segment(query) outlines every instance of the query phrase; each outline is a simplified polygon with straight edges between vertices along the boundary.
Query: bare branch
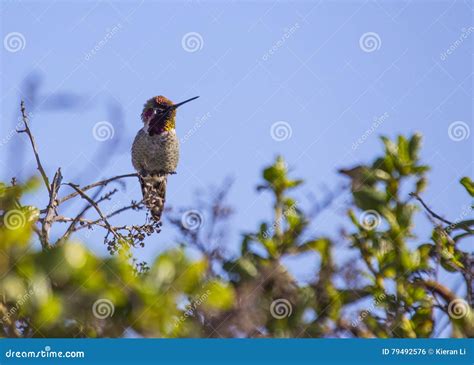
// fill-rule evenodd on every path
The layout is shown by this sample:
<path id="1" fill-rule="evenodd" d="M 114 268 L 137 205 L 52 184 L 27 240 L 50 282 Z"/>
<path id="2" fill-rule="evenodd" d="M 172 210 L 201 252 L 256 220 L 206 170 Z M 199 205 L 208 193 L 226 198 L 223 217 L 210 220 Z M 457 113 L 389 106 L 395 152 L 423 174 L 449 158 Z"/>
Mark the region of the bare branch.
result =
<path id="1" fill-rule="evenodd" d="M 120 175 L 116 176 L 96 182 L 85 186 L 79 189 L 83 192 L 87 191 L 93 188 L 100 186 L 107 186 L 110 182 L 121 179 L 131 177 L 138 177 L 138 173 L 130 173 L 132 174 L 128 174 Z M 70 194 L 58 200 L 58 205 L 79 195 L 81 194 L 76 190 L 76 192 Z"/>
<path id="2" fill-rule="evenodd" d="M 354 326 L 344 319 L 341 318 L 337 320 L 336 324 L 339 328 L 352 334 L 354 337 L 359 338 L 374 338 L 376 337 L 370 330 L 366 328 L 362 328 L 362 326 Z"/>
<path id="3" fill-rule="evenodd" d="M 427 205 L 417 193 L 412 192 L 411 194 L 410 192 L 410 196 L 414 197 L 417 201 L 419 201 L 422 205 L 427 211 L 430 215 L 439 220 L 449 225 L 453 225 L 453 222 L 451 222 L 447 220 L 440 216 L 430 209 Z"/>
<path id="4" fill-rule="evenodd" d="M 199 198 L 197 202 L 197 215 L 204 215 L 199 219 L 207 218 L 205 224 L 194 229 L 186 226 L 183 222 L 183 218 L 186 210 L 180 210 L 167 216 L 168 220 L 178 231 L 180 235 L 179 241 L 183 241 L 197 249 L 211 261 L 218 261 L 223 259 L 225 255 L 224 248 L 224 242 L 228 232 L 227 225 L 227 221 L 233 212 L 225 201 L 232 184 L 232 179 L 226 179 L 221 186 L 212 187 L 206 195 L 206 192 L 198 195 L 206 198 Z M 208 268 L 212 271 L 212 265 Z M 188 212 L 194 210 L 190 209 Z"/>
<path id="5" fill-rule="evenodd" d="M 77 186 L 71 183 L 66 183 L 66 185 L 68 185 L 72 187 L 82 198 L 89 202 L 89 203 L 97 212 L 108 229 L 114 236 L 116 239 L 120 239 L 120 237 L 112 226 L 108 221 L 106 217 L 102 212 L 94 200 L 89 197 L 84 191 Z"/>
<path id="6" fill-rule="evenodd" d="M 85 228 L 92 229 L 95 225 L 104 228 L 107 232 L 104 241 L 111 253 L 116 252 L 122 244 L 138 245 L 143 246 L 145 237 L 161 231 L 161 224 L 151 223 L 146 222 L 141 225 L 131 225 L 115 226 L 111 225 L 108 219 L 131 209 L 136 210 L 143 208 L 142 203 L 133 202 L 129 205 L 122 207 L 108 214 L 104 214 L 98 204 L 106 200 L 110 200 L 113 195 L 119 191 L 114 189 L 97 198 L 109 183 L 130 177 L 138 177 L 138 173 L 133 173 L 115 176 L 80 187 L 79 184 L 72 183 L 62 184 L 63 178 L 60 167 L 56 172 L 51 184 L 41 161 L 35 139 L 30 128 L 28 115 L 23 100 L 21 106 L 21 112 L 24 125 L 24 129 L 16 131 L 28 135 L 36 161 L 37 167 L 48 192 L 48 205 L 40 210 L 40 217 L 33 228 L 44 249 L 51 247 L 50 240 L 50 233 L 55 222 L 70 223 L 62 236 L 56 241 L 56 245 L 66 241 L 72 233 Z M 59 214 L 59 205 L 76 197 L 80 197 L 88 203 L 70 218 Z M 67 185 L 75 190 L 62 198 L 57 198 L 61 185 Z M 100 215 L 98 219 L 84 219 L 85 214 L 92 208 Z M 85 192 L 94 188 L 94 193 L 90 196 Z M 12 178 L 12 185 L 16 185 L 16 180 Z M 110 234 L 113 238 L 109 239 Z"/>
<path id="7" fill-rule="evenodd" d="M 84 215 L 92 206 L 91 204 L 86 204 L 82 210 L 76 216 L 76 217 L 71 220 L 71 223 L 63 235 L 59 240 L 58 238 L 57 244 L 59 244 L 66 241 L 69 237 L 71 233 L 75 231 L 76 225 Z M 102 186 L 94 195 L 92 199 L 95 201 L 95 200 L 100 193 L 103 188 Z M 101 199 L 100 199 L 96 201 L 96 205 L 100 203 Z"/>
<path id="8" fill-rule="evenodd" d="M 103 226 L 101 223 L 103 219 L 92 220 L 79 217 L 76 221 L 82 224 L 78 227 L 74 227 L 72 231 L 76 231 L 96 225 Z M 108 219 L 114 216 L 122 213 L 128 210 L 138 210 L 144 207 L 140 203 L 133 202 L 129 205 L 116 210 L 111 213 L 106 215 L 107 220 Z M 71 222 L 75 219 L 63 216 L 59 216 L 54 220 L 57 222 Z M 140 226 L 123 226 L 121 227 L 116 227 L 116 229 L 136 228 Z M 89 204 L 88 207 L 92 207 Z"/>
<path id="9" fill-rule="evenodd" d="M 442 217 L 429 208 L 425 202 L 423 200 L 417 193 L 413 192 L 409 194 L 409 195 L 414 198 L 421 203 L 421 204 L 430 215 L 435 218 L 450 226 L 451 227 L 458 225 L 457 224 L 446 219 Z M 462 225 L 459 225 L 459 229 L 460 228 L 469 233 L 474 233 L 473 231 L 466 227 Z"/>
<path id="10" fill-rule="evenodd" d="M 25 129 L 17 131 L 19 133 L 25 133 L 28 135 L 35 157 L 37 165 L 37 169 L 39 170 L 44 182 L 49 194 L 51 194 L 51 187 L 46 173 L 42 165 L 40 160 L 36 143 L 29 126 L 28 119 L 24 102 L 22 99 L 21 103 L 21 107 L 22 119 L 25 126 Z"/>
<path id="11" fill-rule="evenodd" d="M 449 303 L 453 301 L 457 298 L 455 294 L 449 289 L 441 284 L 437 282 L 432 280 L 428 280 L 424 281 L 420 280 L 421 281 L 415 281 L 414 284 L 419 285 L 434 293 L 438 294 L 446 303 Z"/>
<path id="12" fill-rule="evenodd" d="M 59 168 L 56 173 L 53 179 L 49 196 L 49 201 L 45 212 L 45 216 L 42 223 L 41 242 L 44 249 L 50 247 L 49 240 L 49 234 L 54 218 L 57 214 L 57 203 L 56 199 L 61 185 L 62 179 L 61 169 Z"/>

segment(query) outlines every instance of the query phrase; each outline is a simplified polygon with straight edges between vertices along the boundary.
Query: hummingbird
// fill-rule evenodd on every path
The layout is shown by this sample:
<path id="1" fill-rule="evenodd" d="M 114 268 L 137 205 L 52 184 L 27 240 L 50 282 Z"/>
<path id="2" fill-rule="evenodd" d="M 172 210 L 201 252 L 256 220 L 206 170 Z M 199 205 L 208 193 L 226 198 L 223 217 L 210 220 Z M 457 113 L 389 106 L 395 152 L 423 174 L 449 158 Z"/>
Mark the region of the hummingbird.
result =
<path id="1" fill-rule="evenodd" d="M 177 108 L 199 97 L 197 96 L 176 104 L 164 96 L 155 96 L 145 102 L 141 118 L 144 125 L 138 132 L 133 142 L 131 151 L 132 163 L 139 176 L 143 197 L 143 202 L 150 212 L 153 220 L 159 223 L 164 208 L 166 192 L 167 179 L 168 175 L 175 174 L 179 159 L 179 141 L 176 134 L 175 126 L 176 112 Z"/>

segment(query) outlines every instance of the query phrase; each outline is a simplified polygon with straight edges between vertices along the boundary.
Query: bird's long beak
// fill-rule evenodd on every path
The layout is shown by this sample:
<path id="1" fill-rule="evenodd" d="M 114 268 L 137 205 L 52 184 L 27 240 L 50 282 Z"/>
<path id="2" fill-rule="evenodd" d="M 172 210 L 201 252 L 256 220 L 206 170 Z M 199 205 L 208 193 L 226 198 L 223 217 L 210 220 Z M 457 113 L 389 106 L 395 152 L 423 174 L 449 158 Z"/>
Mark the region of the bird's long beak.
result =
<path id="1" fill-rule="evenodd" d="M 186 103 L 187 103 L 196 99 L 200 97 L 198 96 L 191 98 L 181 102 L 173 105 L 172 108 L 175 109 Z"/>

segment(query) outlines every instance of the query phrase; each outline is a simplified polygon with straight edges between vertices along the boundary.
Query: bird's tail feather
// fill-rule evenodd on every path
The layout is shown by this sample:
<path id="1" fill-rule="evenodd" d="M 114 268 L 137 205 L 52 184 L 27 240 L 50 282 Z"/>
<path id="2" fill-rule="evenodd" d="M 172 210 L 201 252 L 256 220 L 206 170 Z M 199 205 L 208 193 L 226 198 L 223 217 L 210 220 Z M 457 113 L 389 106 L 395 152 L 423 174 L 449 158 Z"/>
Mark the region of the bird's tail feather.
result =
<path id="1" fill-rule="evenodd" d="M 140 181 L 143 195 L 143 201 L 145 205 L 149 210 L 154 221 L 158 222 L 161 220 L 161 216 L 164 208 L 166 192 L 167 177 L 158 175 L 149 175 L 140 177 Z"/>

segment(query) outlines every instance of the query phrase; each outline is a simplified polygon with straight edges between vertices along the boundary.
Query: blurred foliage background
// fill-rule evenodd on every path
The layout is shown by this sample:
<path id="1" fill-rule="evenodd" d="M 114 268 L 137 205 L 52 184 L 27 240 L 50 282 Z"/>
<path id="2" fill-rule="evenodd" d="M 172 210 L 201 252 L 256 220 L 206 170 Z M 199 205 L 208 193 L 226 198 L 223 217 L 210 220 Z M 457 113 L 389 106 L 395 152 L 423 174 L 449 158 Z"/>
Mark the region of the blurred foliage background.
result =
<path id="1" fill-rule="evenodd" d="M 14 181 L 0 185 L 0 335 L 4 337 L 348 337 L 434 337 L 441 326 L 449 328 L 451 337 L 474 337 L 473 294 L 473 255 L 459 248 L 461 242 L 472 242 L 474 233 L 472 214 L 474 184 L 469 177 L 460 177 L 459 189 L 464 189 L 470 210 L 464 216 L 452 221 L 431 210 L 421 196 L 427 184 L 429 166 L 424 165 L 419 158 L 421 135 L 400 136 L 395 140 L 381 138 L 385 150 L 370 163 L 341 170 L 341 174 L 348 179 L 351 196 L 346 208 L 350 230 L 344 229 L 337 238 L 322 236 L 308 228 L 316 214 L 304 211 L 292 195 L 305 181 L 291 176 L 284 158 L 279 157 L 263 171 L 258 190 L 273 197 L 272 218 L 248 229 L 242 236 L 240 255 L 228 256 L 220 245 L 232 209 L 225 200 L 230 185 L 226 184 L 214 197 L 200 204 L 211 219 L 205 227 L 189 227 L 178 212 L 170 212 L 165 223 L 174 225 L 179 233 L 175 248 L 164 252 L 151 261 L 138 263 L 133 259 L 132 248 L 139 247 L 140 235 L 153 233 L 118 234 L 110 257 L 97 257 L 71 234 L 64 239 L 55 241 L 46 236 L 43 227 L 57 223 L 46 216 L 53 212 L 47 207 L 23 206 L 22 198 L 45 188 L 41 179 L 34 177 L 23 183 Z M 281 261 L 288 257 L 308 254 L 316 252 L 321 260 L 309 284 L 298 283 Z M 415 214 L 425 214 L 433 223 L 432 230 L 421 237 L 414 237 L 413 224 Z M 447 272 L 462 278 L 464 297 L 458 297 L 455 290 L 440 280 L 440 272 Z M 350 259 L 340 259 L 335 251 L 342 246 L 351 251 Z M 188 255 L 187 247 L 198 249 L 199 255 Z M 55 177 L 47 190 L 54 191 Z"/>

